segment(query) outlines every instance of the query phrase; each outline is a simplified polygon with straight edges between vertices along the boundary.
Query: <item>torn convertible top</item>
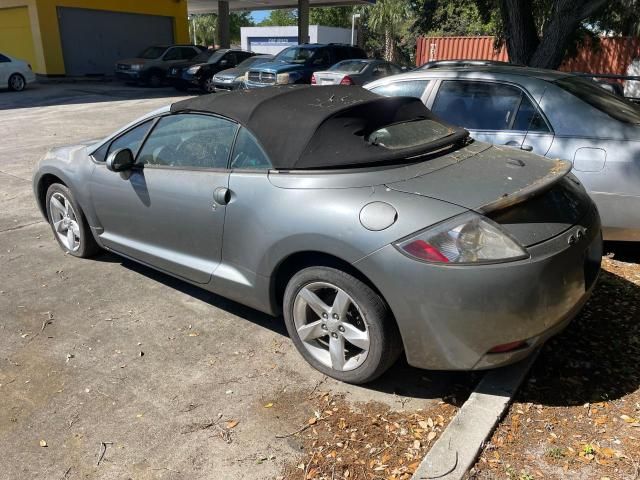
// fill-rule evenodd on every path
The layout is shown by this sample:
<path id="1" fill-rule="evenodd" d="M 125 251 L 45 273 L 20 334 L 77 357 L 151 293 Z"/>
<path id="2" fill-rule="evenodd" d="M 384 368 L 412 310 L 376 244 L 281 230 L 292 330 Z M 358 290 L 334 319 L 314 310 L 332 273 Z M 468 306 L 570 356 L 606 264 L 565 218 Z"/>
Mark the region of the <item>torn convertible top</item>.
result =
<path id="1" fill-rule="evenodd" d="M 420 100 L 412 97 L 382 97 L 363 88 L 351 86 L 330 86 L 314 87 L 302 85 L 290 85 L 212 94 L 180 101 L 171 106 L 171 113 L 190 112 L 202 112 L 218 114 L 236 121 L 250 130 L 260 142 L 276 169 L 314 169 L 344 167 L 393 161 L 428 153 L 451 144 L 468 135 L 465 130 L 450 126 L 448 135 L 435 141 L 410 147 L 392 150 L 369 142 L 367 138 L 370 133 L 392 124 L 423 119 L 436 119 Z"/>

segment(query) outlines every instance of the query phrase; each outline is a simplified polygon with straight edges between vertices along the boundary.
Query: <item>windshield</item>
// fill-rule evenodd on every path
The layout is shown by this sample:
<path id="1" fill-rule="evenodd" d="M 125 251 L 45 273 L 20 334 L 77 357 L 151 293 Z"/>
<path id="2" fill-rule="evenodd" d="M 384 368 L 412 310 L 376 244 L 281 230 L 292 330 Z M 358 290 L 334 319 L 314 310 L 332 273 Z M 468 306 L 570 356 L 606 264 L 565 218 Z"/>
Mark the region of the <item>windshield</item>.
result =
<path id="1" fill-rule="evenodd" d="M 220 53 L 213 50 L 206 50 L 199 53 L 194 57 L 190 60 L 197 63 L 206 63 L 218 53 Z"/>
<path id="2" fill-rule="evenodd" d="M 329 71 L 335 71 L 344 72 L 352 74 L 356 74 L 361 72 L 367 66 L 367 62 L 360 61 L 354 60 L 348 60 L 337 63 L 330 68 L 329 67 Z"/>
<path id="3" fill-rule="evenodd" d="M 159 57 L 165 52 L 166 48 L 154 46 L 155 47 L 149 47 L 143 51 L 138 55 L 138 58 L 149 59 L 155 59 Z"/>
<path id="4" fill-rule="evenodd" d="M 567 77 L 553 82 L 566 91 L 572 94 L 600 111 L 621 122 L 633 124 L 640 124 L 640 107 L 625 99 L 615 95 L 605 90 L 595 82 L 591 80 L 579 77 Z"/>
<path id="5" fill-rule="evenodd" d="M 257 64 L 262 62 L 266 62 L 272 59 L 274 57 L 268 56 L 264 57 L 260 56 L 253 56 L 255 57 L 250 57 L 241 62 L 237 67 L 240 68 L 247 68 L 254 64 L 255 63 Z"/>
<path id="6" fill-rule="evenodd" d="M 278 54 L 274 59 L 290 63 L 304 64 L 315 54 L 316 49 L 307 48 L 303 47 L 291 47 L 284 50 Z"/>
<path id="7" fill-rule="evenodd" d="M 384 147 L 388 149 L 402 149 L 416 147 L 420 145 L 425 145 L 444 138 L 456 132 L 457 131 L 444 125 L 434 120 L 428 119 L 421 119 L 412 121 L 393 124 L 384 127 L 374 131 L 366 138 L 370 144 Z"/>

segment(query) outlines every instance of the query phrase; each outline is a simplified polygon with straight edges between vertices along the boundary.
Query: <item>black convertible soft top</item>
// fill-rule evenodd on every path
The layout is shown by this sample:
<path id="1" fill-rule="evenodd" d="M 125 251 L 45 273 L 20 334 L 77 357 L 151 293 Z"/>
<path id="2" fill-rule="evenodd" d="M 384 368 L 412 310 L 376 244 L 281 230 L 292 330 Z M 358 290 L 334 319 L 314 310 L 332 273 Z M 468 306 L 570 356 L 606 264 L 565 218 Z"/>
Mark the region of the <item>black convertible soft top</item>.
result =
<path id="1" fill-rule="evenodd" d="M 449 135 L 437 141 L 406 148 L 392 150 L 366 141 L 369 134 L 388 125 L 415 120 L 435 118 L 419 99 L 408 97 L 382 97 L 363 88 L 352 86 L 320 86 L 290 85 L 212 94 L 180 101 L 171 105 L 171 112 L 204 112 L 217 114 L 236 121 L 250 130 L 260 142 L 276 169 L 312 169 L 344 167 L 393 161 L 427 153 L 451 144 L 467 135 L 466 131 L 451 126 Z"/>

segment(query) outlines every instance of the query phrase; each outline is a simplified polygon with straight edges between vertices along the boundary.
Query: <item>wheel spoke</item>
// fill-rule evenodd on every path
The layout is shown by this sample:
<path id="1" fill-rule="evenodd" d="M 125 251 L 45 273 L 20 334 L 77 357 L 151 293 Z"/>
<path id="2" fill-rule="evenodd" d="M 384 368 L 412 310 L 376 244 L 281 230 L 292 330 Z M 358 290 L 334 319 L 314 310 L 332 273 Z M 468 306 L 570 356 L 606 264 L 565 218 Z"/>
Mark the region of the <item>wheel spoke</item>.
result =
<path id="1" fill-rule="evenodd" d="M 341 319 L 345 317 L 349 306 L 351 305 L 351 299 L 344 291 L 339 289 L 333 302 L 331 309 L 332 313 L 335 313 L 339 315 Z"/>
<path id="2" fill-rule="evenodd" d="M 326 330 L 322 329 L 323 320 L 319 320 L 302 326 L 297 329 L 297 331 L 299 336 L 302 341 L 308 341 L 313 340 L 319 338 L 328 334 Z"/>
<path id="3" fill-rule="evenodd" d="M 50 205 L 56 209 L 62 214 L 63 214 L 67 213 L 67 209 L 65 205 L 64 205 L 55 197 L 51 197 L 50 204 Z"/>
<path id="4" fill-rule="evenodd" d="M 340 335 L 336 336 L 338 337 L 330 336 L 329 346 L 329 350 L 331 361 L 331 365 L 333 369 L 340 370 L 344 370 L 345 359 L 344 342 L 344 338 Z"/>
<path id="5" fill-rule="evenodd" d="M 324 314 L 328 313 L 330 309 L 317 295 L 307 288 L 301 289 L 298 295 L 304 300 L 311 309 L 320 317 Z"/>
<path id="6" fill-rule="evenodd" d="M 66 239 L 67 238 L 68 245 L 67 245 L 70 250 L 73 250 L 75 246 L 75 237 L 72 229 L 70 227 L 67 231 Z"/>
<path id="7" fill-rule="evenodd" d="M 80 230 L 77 221 L 73 220 L 70 223 L 70 228 L 73 232 L 75 236 L 79 238 L 80 236 Z"/>
<path id="8" fill-rule="evenodd" d="M 55 221 L 53 225 L 56 232 L 60 233 L 64 233 L 63 228 L 61 228 L 63 224 L 63 220 L 57 220 L 59 221 Z"/>
<path id="9" fill-rule="evenodd" d="M 363 331 L 352 325 L 347 323 L 343 323 L 344 330 L 343 335 L 346 341 L 363 350 L 368 350 L 369 346 L 369 337 L 367 332 Z"/>

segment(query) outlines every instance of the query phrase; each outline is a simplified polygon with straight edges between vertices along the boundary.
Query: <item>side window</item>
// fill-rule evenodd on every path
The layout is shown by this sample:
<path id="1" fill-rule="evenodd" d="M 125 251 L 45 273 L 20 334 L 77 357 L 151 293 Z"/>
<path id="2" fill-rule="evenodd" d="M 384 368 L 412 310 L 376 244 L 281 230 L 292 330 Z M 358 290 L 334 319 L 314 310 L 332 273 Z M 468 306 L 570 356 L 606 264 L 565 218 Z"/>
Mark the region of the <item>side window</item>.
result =
<path id="1" fill-rule="evenodd" d="M 181 53 L 179 48 L 174 47 L 174 48 L 169 49 L 167 53 L 164 55 L 163 60 L 165 61 L 180 60 L 181 58 Z"/>
<path id="2" fill-rule="evenodd" d="M 225 119 L 206 115 L 192 114 L 178 114 L 161 118 L 150 134 L 144 144 L 136 161 L 137 165 L 152 165 L 191 168 L 226 168 L 232 143 L 237 125 Z"/>
<path id="3" fill-rule="evenodd" d="M 379 65 L 375 65 L 372 71 L 372 77 L 377 78 L 381 78 L 386 76 L 390 74 L 390 70 L 388 65 L 386 64 L 377 64 Z"/>
<path id="4" fill-rule="evenodd" d="M 141 144 L 153 121 L 149 120 L 137 126 L 123 134 L 111 142 L 102 159 L 98 158 L 94 153 L 94 158 L 100 161 L 104 161 L 110 152 L 123 148 L 129 148 L 132 152 L 135 158 L 140 148 Z"/>
<path id="5" fill-rule="evenodd" d="M 408 96 L 417 98 L 421 98 L 430 80 L 414 80 L 412 81 L 404 81 L 385 84 L 371 89 L 372 92 L 388 97 L 393 96 Z"/>
<path id="6" fill-rule="evenodd" d="M 330 64 L 331 58 L 329 50 L 326 48 L 322 48 L 315 54 L 312 63 L 315 66 L 327 66 Z"/>
<path id="7" fill-rule="evenodd" d="M 515 118 L 512 128 L 514 130 L 518 130 L 534 132 L 549 132 L 549 128 L 539 111 L 532 103 L 527 96 L 523 95 L 521 103 Z"/>
<path id="8" fill-rule="evenodd" d="M 181 58 L 185 60 L 189 60 L 193 58 L 198 53 L 195 48 L 189 47 L 180 47 L 180 52 Z"/>
<path id="9" fill-rule="evenodd" d="M 253 135 L 246 128 L 241 128 L 238 134 L 232 158 L 231 169 L 270 169 L 272 166 L 265 153 Z"/>
<path id="10" fill-rule="evenodd" d="M 508 85 L 497 83 L 466 81 L 442 81 L 432 108 L 433 113 L 451 124 L 462 126 L 469 129 L 482 130 L 510 130 L 514 119 L 524 93 L 518 88 Z"/>
<path id="11" fill-rule="evenodd" d="M 237 62 L 236 57 L 236 53 L 234 52 L 228 52 L 224 57 L 225 60 L 227 60 L 227 65 L 228 67 L 232 67 L 236 66 Z"/>
<path id="12" fill-rule="evenodd" d="M 12 61 L 9 58 L 2 54 L 0 54 L 0 63 L 6 63 Z"/>

